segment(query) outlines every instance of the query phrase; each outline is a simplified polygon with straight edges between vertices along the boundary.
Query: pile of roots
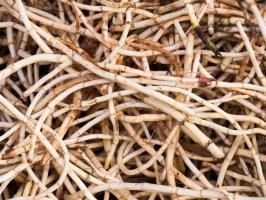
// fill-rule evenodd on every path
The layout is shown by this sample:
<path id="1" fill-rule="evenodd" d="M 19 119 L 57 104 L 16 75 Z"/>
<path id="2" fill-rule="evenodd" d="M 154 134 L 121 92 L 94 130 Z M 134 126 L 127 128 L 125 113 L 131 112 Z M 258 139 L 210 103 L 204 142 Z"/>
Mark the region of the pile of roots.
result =
<path id="1" fill-rule="evenodd" d="M 153 0 L 22 0 L 0 0 L 0 186 L 0 200 L 48 200 L 61 199 L 70 200 L 95 199 L 112 200 L 116 199 L 123 200 L 211 199 L 248 200 L 266 197 L 266 80 L 265 76 L 266 72 L 266 1 L 250 0 Z"/>

